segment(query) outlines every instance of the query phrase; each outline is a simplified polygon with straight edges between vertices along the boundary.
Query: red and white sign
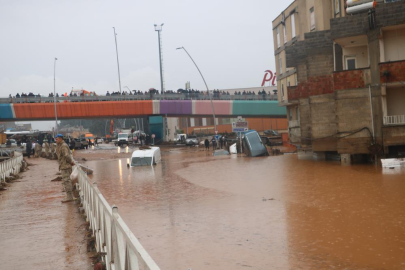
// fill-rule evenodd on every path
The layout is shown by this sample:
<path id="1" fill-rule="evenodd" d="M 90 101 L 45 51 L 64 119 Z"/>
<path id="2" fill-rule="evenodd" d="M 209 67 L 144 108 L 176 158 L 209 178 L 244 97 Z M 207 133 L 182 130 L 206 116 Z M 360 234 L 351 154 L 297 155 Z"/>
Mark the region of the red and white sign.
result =
<path id="1" fill-rule="evenodd" d="M 271 85 L 274 86 L 275 86 L 276 74 L 275 72 L 273 75 L 273 72 L 269 70 L 266 70 L 265 73 L 262 83 L 261 87 L 263 87 L 264 86 L 266 82 L 270 82 L 271 80 Z"/>

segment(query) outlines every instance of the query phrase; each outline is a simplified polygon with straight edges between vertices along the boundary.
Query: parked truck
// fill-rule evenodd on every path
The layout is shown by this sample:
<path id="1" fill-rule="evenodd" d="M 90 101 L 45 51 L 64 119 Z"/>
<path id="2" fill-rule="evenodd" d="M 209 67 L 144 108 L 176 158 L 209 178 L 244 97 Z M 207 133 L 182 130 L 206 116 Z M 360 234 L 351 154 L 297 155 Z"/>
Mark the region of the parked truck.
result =
<path id="1" fill-rule="evenodd" d="M 120 132 L 122 133 L 118 133 L 118 137 L 116 143 L 115 141 L 115 145 L 120 146 L 127 145 L 128 147 L 129 143 L 129 134 L 127 133 Z"/>

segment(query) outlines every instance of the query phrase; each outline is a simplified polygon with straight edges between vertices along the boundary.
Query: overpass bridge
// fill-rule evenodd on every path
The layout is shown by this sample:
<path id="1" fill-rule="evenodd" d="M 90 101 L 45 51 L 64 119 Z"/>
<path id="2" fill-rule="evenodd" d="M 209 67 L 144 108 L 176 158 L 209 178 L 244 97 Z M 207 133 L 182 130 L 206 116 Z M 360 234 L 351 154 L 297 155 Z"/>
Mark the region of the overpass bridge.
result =
<path id="1" fill-rule="evenodd" d="M 70 97 L 57 97 L 57 115 L 58 119 L 78 119 L 101 118 L 123 118 L 149 116 L 157 116 L 166 115 L 169 117 L 208 117 L 212 116 L 212 109 L 211 102 L 206 96 L 198 97 L 192 97 L 181 95 L 158 95 L 154 96 L 144 95 L 130 95 L 126 96 L 102 96 Z M 247 117 L 278 118 L 286 118 L 286 107 L 278 107 L 278 103 L 274 95 L 264 95 L 240 96 L 230 95 L 219 97 L 212 101 L 214 108 L 216 117 L 230 118 L 238 116 Z M 22 98 L 0 98 L 0 121 L 36 121 L 51 120 L 55 119 L 54 101 L 53 97 L 46 98 L 42 97 L 26 97 Z"/>

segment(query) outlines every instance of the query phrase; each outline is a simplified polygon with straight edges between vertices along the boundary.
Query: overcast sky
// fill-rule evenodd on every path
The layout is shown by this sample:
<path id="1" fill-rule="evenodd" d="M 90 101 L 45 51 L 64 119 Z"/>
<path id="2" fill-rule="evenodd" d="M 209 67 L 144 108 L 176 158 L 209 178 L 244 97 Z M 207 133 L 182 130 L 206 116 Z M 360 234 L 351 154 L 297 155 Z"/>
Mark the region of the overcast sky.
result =
<path id="1" fill-rule="evenodd" d="M 94 91 L 99 94 L 119 90 L 118 75 L 113 27 L 116 27 L 122 90 L 135 89 L 144 91 L 152 87 L 160 89 L 158 38 L 153 25 L 164 23 L 162 34 L 165 88 L 175 90 L 184 87 L 186 81 L 191 81 L 191 89 L 206 89 L 197 70 L 185 52 L 175 48 L 184 46 L 194 59 L 202 72 L 210 89 L 224 89 L 260 86 L 266 69 L 275 70 L 271 21 L 291 2 L 268 0 L 207 0 L 203 1 L 181 0 L 158 0 L 152 1 L 120 0 L 57 0 L 0 0 L 0 24 L 2 37 L 0 55 L 0 97 L 23 92 L 45 95 L 53 91 L 54 57 L 59 58 L 56 62 L 56 90 L 59 94 L 69 92 L 73 88 Z"/>

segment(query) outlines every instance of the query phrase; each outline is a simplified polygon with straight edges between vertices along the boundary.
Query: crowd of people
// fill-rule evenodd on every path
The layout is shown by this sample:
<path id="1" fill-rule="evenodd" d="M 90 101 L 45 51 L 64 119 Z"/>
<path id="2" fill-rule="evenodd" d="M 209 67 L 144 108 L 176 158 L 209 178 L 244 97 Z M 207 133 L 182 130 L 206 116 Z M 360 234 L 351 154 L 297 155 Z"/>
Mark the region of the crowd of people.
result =
<path id="1" fill-rule="evenodd" d="M 213 150 L 220 149 L 227 149 L 227 138 L 226 134 L 222 135 L 212 136 L 211 141 L 212 146 Z M 205 150 L 209 151 L 210 147 L 210 141 L 207 137 L 204 141 Z"/>
<path id="2" fill-rule="evenodd" d="M 191 89 L 178 89 L 177 91 L 173 90 L 166 90 L 162 92 L 156 89 L 152 88 L 149 90 L 144 92 L 140 90 L 122 91 L 111 92 L 107 91 L 105 96 L 124 96 L 141 95 L 148 96 L 147 98 L 153 99 L 153 97 L 166 96 L 173 95 L 172 98 L 176 98 L 174 95 L 180 95 L 187 99 L 208 99 L 210 98 L 207 91 Z M 249 96 L 262 96 L 264 100 L 266 97 L 271 95 L 275 96 L 277 94 L 277 90 L 273 90 L 274 94 L 271 94 L 269 90 L 267 93 L 264 89 L 256 94 L 256 91 L 235 91 L 232 93 L 222 90 L 215 89 L 211 92 L 213 99 L 232 99 L 231 96 L 246 96 L 249 100 Z M 9 98 L 17 98 L 33 97 L 37 98 L 42 96 L 40 94 L 36 95 L 31 92 L 29 94 L 23 93 L 21 95 L 18 93 L 13 97 L 10 93 Z M 69 95 L 70 97 L 87 96 L 96 96 L 95 92 L 83 92 L 77 93 L 72 91 Z M 54 97 L 54 93 L 49 93 L 47 97 Z M 69 96 L 67 93 L 60 95 L 65 97 Z M 55 97 L 59 97 L 59 93 L 56 93 Z"/>
<path id="3" fill-rule="evenodd" d="M 23 92 L 22 91 L 21 96 L 18 92 L 15 97 L 15 98 L 28 97 L 40 97 L 40 94 L 36 95 L 31 92 L 30 92 L 27 94 Z M 11 94 L 10 93 L 9 98 L 12 98 Z"/>

